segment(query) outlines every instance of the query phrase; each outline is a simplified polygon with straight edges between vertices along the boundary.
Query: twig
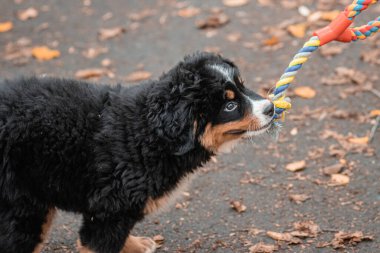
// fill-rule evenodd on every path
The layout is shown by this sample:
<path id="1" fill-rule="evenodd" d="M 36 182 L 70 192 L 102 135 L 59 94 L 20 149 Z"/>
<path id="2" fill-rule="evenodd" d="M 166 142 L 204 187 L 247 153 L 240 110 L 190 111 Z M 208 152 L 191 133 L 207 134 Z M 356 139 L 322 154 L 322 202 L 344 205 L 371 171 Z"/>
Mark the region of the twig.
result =
<path id="1" fill-rule="evenodd" d="M 376 131 L 378 128 L 380 124 L 380 115 L 378 116 L 377 116 L 375 125 L 372 127 L 369 138 L 369 143 L 371 143 L 373 141 Z"/>

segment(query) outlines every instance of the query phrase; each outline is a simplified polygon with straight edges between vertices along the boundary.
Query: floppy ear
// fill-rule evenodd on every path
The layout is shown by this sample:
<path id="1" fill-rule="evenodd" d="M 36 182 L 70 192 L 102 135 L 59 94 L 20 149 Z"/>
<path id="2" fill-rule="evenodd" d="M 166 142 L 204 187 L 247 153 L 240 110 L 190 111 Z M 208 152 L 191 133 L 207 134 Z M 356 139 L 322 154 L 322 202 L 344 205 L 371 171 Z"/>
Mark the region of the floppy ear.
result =
<path id="1" fill-rule="evenodd" d="M 184 83 L 174 84 L 170 81 L 161 80 L 161 81 L 154 89 L 155 91 L 150 94 L 148 120 L 153 130 L 162 141 L 164 141 L 164 145 L 167 145 L 170 152 L 175 155 L 182 155 L 192 150 L 195 146 L 194 125 L 195 118 L 193 109 L 194 103 L 191 90 Z"/>

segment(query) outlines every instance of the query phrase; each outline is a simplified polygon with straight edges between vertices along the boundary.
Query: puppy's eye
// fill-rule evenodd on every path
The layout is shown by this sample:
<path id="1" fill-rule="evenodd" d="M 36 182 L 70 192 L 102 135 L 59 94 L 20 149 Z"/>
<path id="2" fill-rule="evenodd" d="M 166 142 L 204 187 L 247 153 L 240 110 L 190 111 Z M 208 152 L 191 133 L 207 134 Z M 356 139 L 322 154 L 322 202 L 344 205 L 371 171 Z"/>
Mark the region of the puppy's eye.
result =
<path id="1" fill-rule="evenodd" d="M 231 112 L 237 109 L 238 105 L 236 102 L 228 102 L 225 106 L 225 107 L 224 111 L 229 112 Z"/>

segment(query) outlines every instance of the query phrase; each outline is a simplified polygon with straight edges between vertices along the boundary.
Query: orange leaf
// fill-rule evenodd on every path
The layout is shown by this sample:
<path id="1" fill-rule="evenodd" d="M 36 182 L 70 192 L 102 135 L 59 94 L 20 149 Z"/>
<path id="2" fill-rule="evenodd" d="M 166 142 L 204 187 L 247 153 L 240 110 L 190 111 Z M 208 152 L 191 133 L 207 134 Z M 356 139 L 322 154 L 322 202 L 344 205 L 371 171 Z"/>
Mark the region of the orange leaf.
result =
<path id="1" fill-rule="evenodd" d="M 32 54 L 36 59 L 41 60 L 50 60 L 54 58 L 56 58 L 60 56 L 60 52 L 57 50 L 52 50 L 45 46 L 41 46 L 43 47 L 36 47 L 32 49 Z"/>
<path id="2" fill-rule="evenodd" d="M 334 11 L 322 12 L 321 14 L 321 18 L 322 20 L 331 21 L 335 19 L 340 13 L 342 11 L 335 10 Z"/>
<path id="3" fill-rule="evenodd" d="M 245 5 L 250 1 L 248 0 L 223 0 L 223 4 L 226 6 L 231 7 L 237 7 Z"/>
<path id="4" fill-rule="evenodd" d="M 189 18 L 195 16 L 199 14 L 201 10 L 199 8 L 191 7 L 190 5 L 190 7 L 183 9 L 179 10 L 177 14 L 179 16 L 185 18 Z"/>
<path id="5" fill-rule="evenodd" d="M 349 138 L 348 141 L 353 144 L 359 144 L 364 145 L 368 144 L 369 139 L 366 135 L 366 137 L 357 137 Z"/>
<path id="6" fill-rule="evenodd" d="M 274 36 L 271 37 L 271 38 L 263 40 L 262 44 L 263 43 L 266 46 L 272 46 L 276 45 L 280 42 L 278 37 Z"/>
<path id="7" fill-rule="evenodd" d="M 306 168 L 306 161 L 304 160 L 300 161 L 299 161 L 291 163 L 287 165 L 286 166 L 286 170 L 293 171 L 291 172 L 296 172 L 302 170 Z"/>
<path id="8" fill-rule="evenodd" d="M 0 32 L 6 32 L 12 30 L 13 26 L 13 23 L 9 21 L 7 22 L 0 23 Z"/>
<path id="9" fill-rule="evenodd" d="M 298 86 L 294 91 L 294 93 L 298 96 L 302 98 L 309 99 L 314 98 L 316 95 L 316 91 L 310 87 L 304 86 Z"/>
<path id="10" fill-rule="evenodd" d="M 307 25 L 306 23 L 298 23 L 300 24 L 291 25 L 287 28 L 288 32 L 293 36 L 297 38 L 302 38 L 304 37 L 306 33 Z"/>
<path id="11" fill-rule="evenodd" d="M 150 72 L 146 71 L 135 71 L 137 72 L 133 72 L 126 77 L 126 81 L 129 82 L 136 82 L 148 79 L 150 78 L 152 74 Z"/>
<path id="12" fill-rule="evenodd" d="M 376 109 L 378 110 L 372 110 L 370 113 L 370 117 L 373 117 L 380 116 L 380 109 Z"/>

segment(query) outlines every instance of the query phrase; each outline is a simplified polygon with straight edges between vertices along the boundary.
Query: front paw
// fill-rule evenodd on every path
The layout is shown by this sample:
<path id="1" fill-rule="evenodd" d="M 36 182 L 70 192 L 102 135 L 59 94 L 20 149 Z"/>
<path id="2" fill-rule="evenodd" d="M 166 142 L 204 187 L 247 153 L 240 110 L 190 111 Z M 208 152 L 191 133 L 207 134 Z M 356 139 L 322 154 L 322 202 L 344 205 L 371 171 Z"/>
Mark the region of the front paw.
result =
<path id="1" fill-rule="evenodd" d="M 151 238 L 145 237 L 138 237 L 132 236 L 130 235 L 127 239 L 126 243 L 121 253 L 154 253 L 156 249 L 156 244 Z"/>

